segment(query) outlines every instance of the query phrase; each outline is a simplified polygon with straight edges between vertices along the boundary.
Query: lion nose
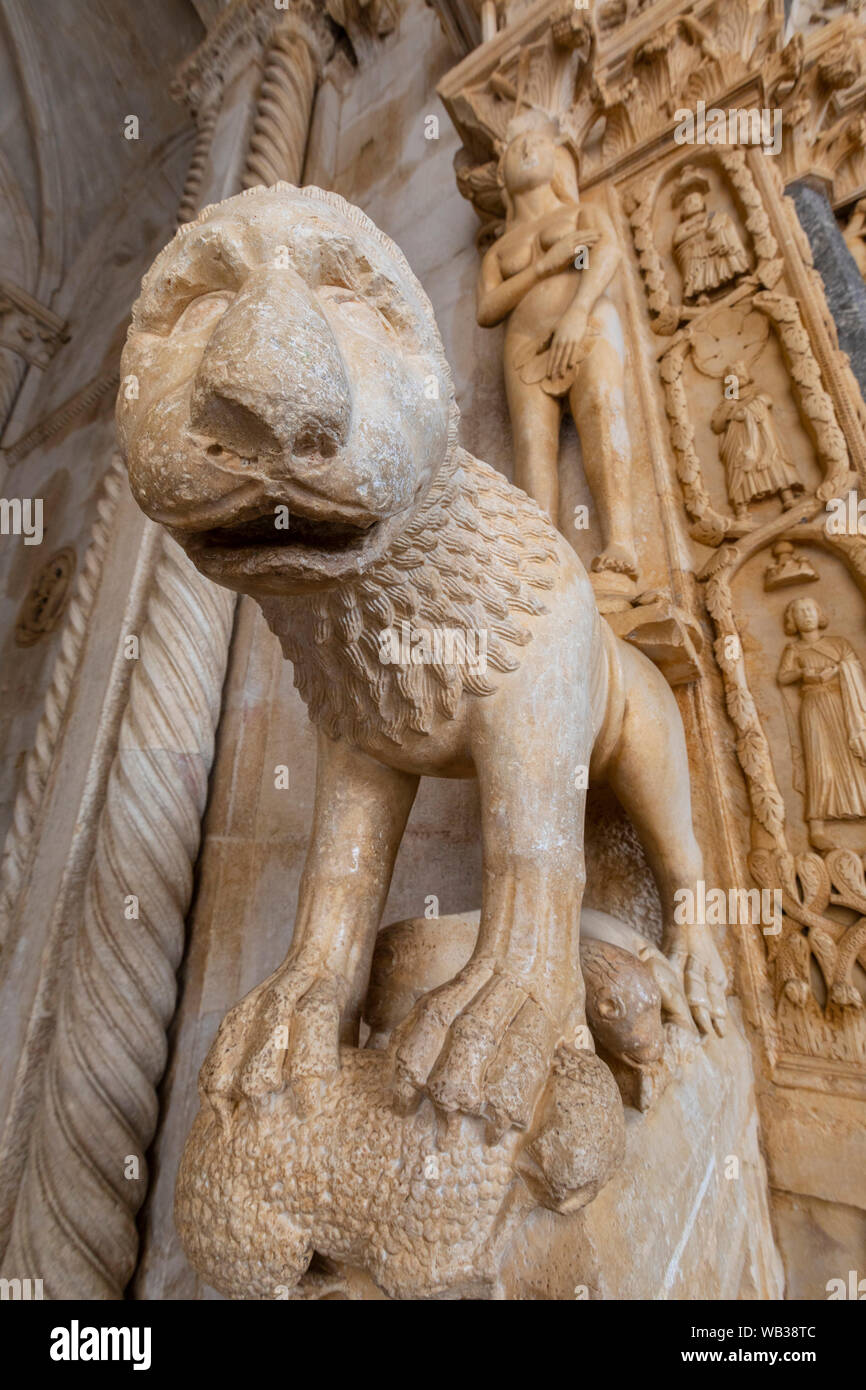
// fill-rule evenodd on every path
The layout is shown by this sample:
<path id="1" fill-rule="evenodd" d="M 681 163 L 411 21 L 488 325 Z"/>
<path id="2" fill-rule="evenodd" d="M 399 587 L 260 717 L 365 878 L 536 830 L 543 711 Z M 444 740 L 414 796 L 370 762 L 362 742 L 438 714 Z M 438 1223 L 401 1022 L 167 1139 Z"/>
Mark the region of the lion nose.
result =
<path id="1" fill-rule="evenodd" d="M 329 324 L 310 290 L 293 270 L 264 267 L 252 273 L 213 332 L 201 359 L 191 398 L 192 427 L 243 457 L 256 457 L 263 468 L 275 477 L 290 471 L 291 460 L 308 454 L 331 455 L 347 440 L 351 415 L 351 392 L 340 350 Z"/>

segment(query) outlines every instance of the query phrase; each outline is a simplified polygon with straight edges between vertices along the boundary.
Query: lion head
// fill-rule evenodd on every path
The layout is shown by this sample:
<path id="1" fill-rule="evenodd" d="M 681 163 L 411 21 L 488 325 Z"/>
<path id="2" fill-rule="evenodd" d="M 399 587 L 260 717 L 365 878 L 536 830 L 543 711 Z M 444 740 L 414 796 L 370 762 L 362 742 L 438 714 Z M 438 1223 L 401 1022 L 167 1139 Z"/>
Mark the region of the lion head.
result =
<path id="1" fill-rule="evenodd" d="M 332 587 L 363 574 L 385 553 L 415 515 L 457 437 L 453 386 L 429 301 L 398 248 L 364 215 L 331 192 L 278 184 L 246 192 L 207 209 L 175 235 L 145 277 L 123 354 L 117 416 L 120 443 L 135 497 L 146 514 L 167 527 L 205 576 L 229 588 L 265 597 Z"/>

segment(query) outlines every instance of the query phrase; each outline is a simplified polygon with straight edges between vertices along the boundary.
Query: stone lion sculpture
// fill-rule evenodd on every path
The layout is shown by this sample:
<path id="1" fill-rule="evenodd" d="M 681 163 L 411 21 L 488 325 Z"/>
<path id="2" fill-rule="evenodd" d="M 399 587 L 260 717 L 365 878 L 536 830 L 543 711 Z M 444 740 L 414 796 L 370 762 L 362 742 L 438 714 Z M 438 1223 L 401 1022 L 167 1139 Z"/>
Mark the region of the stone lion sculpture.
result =
<path id="1" fill-rule="evenodd" d="M 451 1115 L 461 1138 L 520 1166 L 519 1145 L 530 1142 L 540 1198 L 559 1208 L 594 1195 L 622 1152 L 620 1099 L 587 1031 L 578 943 L 584 882 L 583 825 L 586 777 L 608 780 L 637 828 L 658 883 L 665 914 L 667 969 L 658 980 L 665 1009 L 679 1024 L 723 1032 L 725 973 L 706 927 L 674 924 L 674 891 L 702 878 L 702 858 L 692 827 L 686 747 L 676 704 L 662 675 L 640 652 L 615 638 L 598 613 L 584 567 L 532 500 L 460 446 L 453 386 L 431 307 L 401 252 L 362 213 L 328 192 L 279 184 L 228 199 L 180 230 L 145 278 L 123 356 L 122 379 L 137 378 L 138 394 L 120 392 L 117 426 L 133 492 L 145 513 L 165 526 L 207 578 L 254 597 L 280 641 L 319 736 L 313 827 L 290 949 L 283 964 L 228 1013 L 201 1071 L 203 1109 L 184 1161 L 188 1231 L 206 1219 L 235 1232 L 252 1208 L 250 1165 L 268 1170 L 271 1242 L 276 1175 L 287 1136 L 324 1123 L 337 1105 L 391 1107 L 381 1142 L 396 1142 L 396 1127 Z M 482 807 L 483 897 L 475 950 L 454 977 L 419 1000 L 381 1055 L 357 1052 L 358 1031 L 376 937 L 400 842 L 421 776 L 478 777 Z M 324 1238 L 293 1207 L 283 1232 L 296 1255 L 279 1265 L 291 1283 Z M 408 635 L 409 659 L 384 660 L 383 633 Z M 255 1250 L 225 1287 L 236 1294 L 254 1286 Z M 396 1286 L 441 1291 L 426 1271 Z M 310 1151 L 321 1165 L 330 1142 L 320 1134 Z M 495 1188 L 500 1210 L 512 1186 L 510 1175 Z M 566 1151 L 581 1139 L 579 1163 Z"/>

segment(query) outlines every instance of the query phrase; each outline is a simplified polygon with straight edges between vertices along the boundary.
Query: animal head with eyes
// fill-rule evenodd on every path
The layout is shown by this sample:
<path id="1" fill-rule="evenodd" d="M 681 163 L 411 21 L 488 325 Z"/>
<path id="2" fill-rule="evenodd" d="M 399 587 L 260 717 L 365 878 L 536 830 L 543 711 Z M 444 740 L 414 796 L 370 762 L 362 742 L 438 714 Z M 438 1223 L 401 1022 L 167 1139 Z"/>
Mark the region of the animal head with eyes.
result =
<path id="1" fill-rule="evenodd" d="M 122 386 L 116 406 L 119 438 L 134 495 L 145 513 L 168 528 L 203 574 L 224 586 L 261 597 L 327 588 L 357 577 L 386 552 L 413 516 L 456 440 L 457 416 L 451 379 L 429 301 L 399 250 L 364 215 L 333 193 L 279 184 L 247 192 L 204 210 L 197 220 L 181 229 L 157 259 L 143 281 L 121 363 Z"/>

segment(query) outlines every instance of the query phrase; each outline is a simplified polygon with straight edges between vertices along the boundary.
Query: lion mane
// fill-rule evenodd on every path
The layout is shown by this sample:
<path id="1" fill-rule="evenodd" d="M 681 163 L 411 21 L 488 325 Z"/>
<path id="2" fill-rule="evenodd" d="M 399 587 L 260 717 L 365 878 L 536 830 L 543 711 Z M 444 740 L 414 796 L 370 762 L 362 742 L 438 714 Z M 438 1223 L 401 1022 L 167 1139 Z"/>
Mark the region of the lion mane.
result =
<path id="1" fill-rule="evenodd" d="M 426 663 L 394 665 L 381 662 L 379 636 L 405 621 L 413 634 L 442 627 L 487 634 L 486 666 L 500 672 L 514 671 L 520 664 L 516 650 L 530 642 L 532 633 L 518 621 L 520 615 L 541 615 L 547 610 L 539 594 L 552 588 L 559 561 L 556 532 L 536 504 L 493 469 L 458 447 L 447 457 L 420 508 L 387 553 L 360 578 L 316 595 L 260 599 L 261 610 L 294 668 L 294 681 L 313 721 L 333 737 L 359 744 L 372 730 L 399 744 L 406 730 L 428 733 L 435 713 L 453 719 L 462 690 L 485 696 L 497 688 L 487 674 L 463 664 Z"/>

